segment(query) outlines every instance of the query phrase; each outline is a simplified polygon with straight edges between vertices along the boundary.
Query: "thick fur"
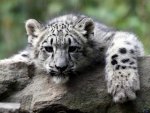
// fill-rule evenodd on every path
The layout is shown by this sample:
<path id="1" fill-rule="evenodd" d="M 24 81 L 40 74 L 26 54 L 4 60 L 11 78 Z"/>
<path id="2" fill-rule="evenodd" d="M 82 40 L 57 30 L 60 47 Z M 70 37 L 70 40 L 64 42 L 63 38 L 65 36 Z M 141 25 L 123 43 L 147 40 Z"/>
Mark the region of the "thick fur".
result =
<path id="1" fill-rule="evenodd" d="M 143 47 L 141 43 L 137 38 L 137 36 L 131 33 L 127 32 L 120 31 L 116 31 L 98 22 L 94 22 L 91 18 L 81 15 L 74 15 L 66 15 L 55 18 L 49 21 L 45 24 L 41 24 L 37 21 L 33 19 L 26 20 L 26 29 L 28 36 L 28 42 L 30 46 L 27 51 L 27 55 L 31 61 L 35 64 L 37 68 L 41 69 L 45 69 L 53 78 L 56 83 L 64 83 L 68 81 L 70 73 L 74 73 L 88 65 L 92 65 L 91 62 L 95 60 L 100 60 L 105 57 L 106 63 L 106 68 L 105 66 L 106 73 L 105 77 L 106 79 L 108 91 L 113 97 L 114 102 L 124 102 L 128 100 L 132 100 L 136 98 L 135 91 L 140 89 L 139 75 L 138 72 L 137 57 L 142 56 L 144 53 Z"/>

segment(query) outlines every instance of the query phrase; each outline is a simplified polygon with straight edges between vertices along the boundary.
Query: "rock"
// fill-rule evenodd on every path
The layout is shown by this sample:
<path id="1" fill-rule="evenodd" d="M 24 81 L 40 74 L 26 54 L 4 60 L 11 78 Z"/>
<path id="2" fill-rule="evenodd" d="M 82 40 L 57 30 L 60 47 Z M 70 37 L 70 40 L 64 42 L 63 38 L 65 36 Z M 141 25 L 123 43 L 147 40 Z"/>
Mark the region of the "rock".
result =
<path id="1" fill-rule="evenodd" d="M 139 70 L 141 82 L 141 90 L 137 92 L 137 99 L 131 102 L 127 102 L 123 104 L 116 104 L 112 102 L 111 96 L 107 94 L 106 85 L 104 78 L 104 66 L 99 64 L 94 70 L 92 67 L 87 67 L 85 72 L 81 74 L 77 75 L 72 75 L 71 81 L 66 84 L 60 85 L 62 84 L 56 84 L 51 81 L 51 77 L 45 72 L 41 70 L 35 70 L 33 65 L 30 65 L 25 62 L 21 62 L 1 61 L 0 64 L 0 100 L 3 102 L 20 102 L 21 106 L 19 113 L 23 112 L 42 113 L 145 113 L 149 113 L 150 103 L 150 57 L 146 56 L 146 57 L 139 58 Z"/>
<path id="2" fill-rule="evenodd" d="M 19 103 L 0 103 L 0 113 L 19 113 L 20 105 Z"/>
<path id="3" fill-rule="evenodd" d="M 2 100 L 6 97 L 8 97 L 11 93 L 15 91 L 19 91 L 23 89 L 31 80 L 30 81 L 30 77 L 32 73 L 30 70 L 31 70 L 31 65 L 28 65 L 24 62 L 17 61 L 13 61 L 8 59 L 9 60 L 4 60 L 0 61 L 0 90 L 1 88 L 0 93 L 0 100 Z"/>

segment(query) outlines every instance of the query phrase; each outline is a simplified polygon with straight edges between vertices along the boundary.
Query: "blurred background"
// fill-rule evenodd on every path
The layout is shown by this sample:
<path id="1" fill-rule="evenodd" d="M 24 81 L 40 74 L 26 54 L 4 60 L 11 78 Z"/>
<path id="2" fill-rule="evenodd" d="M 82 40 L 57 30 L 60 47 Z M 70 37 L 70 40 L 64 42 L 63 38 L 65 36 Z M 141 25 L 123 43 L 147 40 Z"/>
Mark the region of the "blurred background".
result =
<path id="1" fill-rule="evenodd" d="M 122 30 L 130 31 L 135 33 L 140 39 L 144 44 L 144 49 L 145 47 L 146 54 L 150 54 L 150 0 L 0 0 L 0 59 L 5 58 L 14 54 L 18 51 L 24 48 L 27 42 L 27 38 L 24 26 L 25 21 L 30 18 L 34 18 L 42 22 L 42 21 L 46 20 L 50 17 L 63 14 L 66 13 L 76 12 L 77 13 L 82 13 L 92 17 L 104 23 L 109 26 Z"/>

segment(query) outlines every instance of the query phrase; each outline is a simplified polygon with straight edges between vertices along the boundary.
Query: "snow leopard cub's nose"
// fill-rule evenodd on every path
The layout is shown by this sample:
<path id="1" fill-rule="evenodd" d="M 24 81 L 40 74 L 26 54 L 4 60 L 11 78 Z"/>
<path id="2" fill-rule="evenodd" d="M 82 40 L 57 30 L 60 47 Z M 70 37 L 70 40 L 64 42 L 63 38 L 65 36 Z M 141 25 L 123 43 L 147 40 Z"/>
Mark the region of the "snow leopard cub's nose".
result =
<path id="1" fill-rule="evenodd" d="M 68 65 L 60 66 L 56 66 L 55 64 L 56 69 L 61 72 L 65 71 L 67 69 Z"/>

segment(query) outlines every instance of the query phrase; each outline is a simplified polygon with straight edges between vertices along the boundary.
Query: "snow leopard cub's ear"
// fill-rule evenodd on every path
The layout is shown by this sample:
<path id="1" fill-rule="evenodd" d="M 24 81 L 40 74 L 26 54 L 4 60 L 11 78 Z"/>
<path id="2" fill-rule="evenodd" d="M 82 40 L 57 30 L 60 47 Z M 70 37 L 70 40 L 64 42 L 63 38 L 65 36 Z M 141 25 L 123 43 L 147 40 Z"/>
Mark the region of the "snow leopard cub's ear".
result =
<path id="1" fill-rule="evenodd" d="M 75 24 L 75 29 L 76 29 L 86 37 L 89 38 L 87 37 L 91 34 L 93 34 L 94 30 L 94 23 L 92 19 L 88 17 L 82 16 L 78 18 L 76 23 Z"/>
<path id="2" fill-rule="evenodd" d="M 27 34 L 28 35 L 33 37 L 37 37 L 42 28 L 42 26 L 37 20 L 33 19 L 30 19 L 26 21 L 25 26 Z"/>

